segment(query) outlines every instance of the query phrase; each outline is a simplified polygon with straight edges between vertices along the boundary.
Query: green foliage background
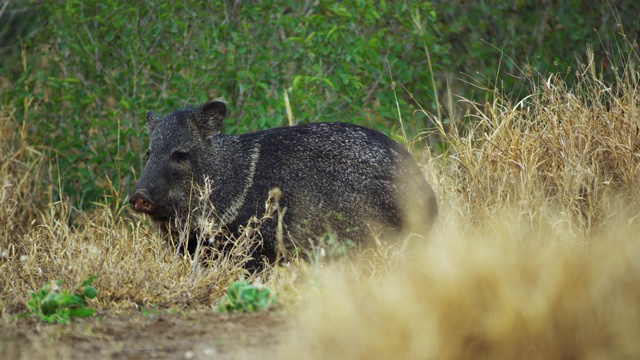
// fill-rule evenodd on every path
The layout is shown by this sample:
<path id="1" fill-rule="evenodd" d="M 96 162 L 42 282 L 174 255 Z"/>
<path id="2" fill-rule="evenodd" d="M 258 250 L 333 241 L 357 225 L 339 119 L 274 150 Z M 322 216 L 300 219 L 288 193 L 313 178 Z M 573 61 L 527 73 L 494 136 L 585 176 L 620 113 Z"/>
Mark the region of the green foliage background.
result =
<path id="1" fill-rule="evenodd" d="M 81 209 L 105 196 L 124 199 L 140 171 L 146 140 L 144 117 L 147 110 L 165 113 L 179 107 L 221 97 L 229 102 L 230 112 L 224 130 L 231 134 L 288 125 L 284 98 L 287 94 L 296 122 L 345 121 L 370 126 L 397 138 L 400 127 L 393 89 L 394 83 L 407 89 L 397 88 L 402 116 L 410 137 L 431 126 L 413 98 L 428 111 L 438 112 L 437 99 L 442 99 L 450 87 L 456 94 L 482 101 L 486 95 L 467 83 L 491 84 L 498 79 L 505 92 L 523 96 L 518 77 L 530 69 L 565 72 L 569 80 L 576 57 L 583 57 L 588 44 L 594 48 L 604 77 L 612 77 L 616 70 L 606 66 L 620 41 L 635 43 L 639 28 L 637 16 L 640 6 L 636 1 L 596 2 L 584 0 L 556 1 L 381 1 L 349 0 L 338 3 L 331 1 L 206 1 L 55 0 L 14 2 L 0 14 L 0 83 L 3 111 L 11 111 L 28 130 L 28 141 L 46 151 L 52 169 L 45 183 L 54 199 L 68 198 Z M 25 100 L 32 104 L 26 113 Z"/>

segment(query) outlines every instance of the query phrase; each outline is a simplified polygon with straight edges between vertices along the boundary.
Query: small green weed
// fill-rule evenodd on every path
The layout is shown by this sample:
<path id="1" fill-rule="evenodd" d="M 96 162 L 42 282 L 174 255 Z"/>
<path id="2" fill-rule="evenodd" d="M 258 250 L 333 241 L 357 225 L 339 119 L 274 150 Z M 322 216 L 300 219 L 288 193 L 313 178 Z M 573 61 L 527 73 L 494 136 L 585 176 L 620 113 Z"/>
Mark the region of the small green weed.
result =
<path id="1" fill-rule="evenodd" d="M 160 311 L 157 304 L 156 304 L 151 307 L 146 307 L 142 306 L 140 309 L 141 312 L 143 316 L 152 316 L 157 315 L 161 312 Z"/>
<path id="2" fill-rule="evenodd" d="M 91 284 L 96 277 L 92 274 L 71 292 L 61 289 L 63 281 L 59 280 L 54 283 L 46 284 L 37 292 L 31 292 L 31 299 L 28 303 L 29 311 L 19 315 L 20 319 L 32 316 L 38 317 L 44 322 L 48 324 L 67 324 L 72 317 L 91 317 L 94 313 L 94 309 L 86 307 L 86 300 L 95 298 L 97 295 L 97 290 Z"/>
<path id="3" fill-rule="evenodd" d="M 237 281 L 228 286 L 228 294 L 223 297 L 218 307 L 218 311 L 222 313 L 229 312 L 257 312 L 278 304 L 277 298 L 272 293 L 270 289 L 264 286 L 258 285 L 253 285 L 246 281 Z"/>

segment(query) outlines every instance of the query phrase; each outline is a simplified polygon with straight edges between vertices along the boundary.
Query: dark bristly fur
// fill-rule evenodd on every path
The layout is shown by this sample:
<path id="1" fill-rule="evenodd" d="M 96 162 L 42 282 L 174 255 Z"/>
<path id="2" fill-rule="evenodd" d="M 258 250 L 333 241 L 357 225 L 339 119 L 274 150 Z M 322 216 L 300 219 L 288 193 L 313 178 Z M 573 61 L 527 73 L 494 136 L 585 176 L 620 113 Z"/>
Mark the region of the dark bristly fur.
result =
<path id="1" fill-rule="evenodd" d="M 427 183 L 416 162 L 404 147 L 377 131 L 347 123 L 318 123 L 288 127 L 235 136 L 220 133 L 227 106 L 222 101 L 213 101 L 198 107 L 182 108 L 164 117 L 148 112 L 147 117 L 150 139 L 147 162 L 130 200 L 133 210 L 146 213 L 167 232 L 175 219 L 192 219 L 190 240 L 187 249 L 191 252 L 195 251 L 198 227 L 189 211 L 198 207 L 192 184 L 203 186 L 206 178 L 210 183 L 212 191 L 209 198 L 217 213 L 213 220 L 235 236 L 253 215 L 259 217 L 265 212 L 265 202 L 271 189 L 280 188 L 279 207 L 285 210 L 283 221 L 285 240 L 303 247 L 327 231 L 335 232 L 339 239 L 349 238 L 365 244 L 373 229 L 389 232 L 413 231 L 427 232 L 434 220 L 438 209 L 434 191 Z M 261 225 L 262 246 L 254 253 L 254 257 L 265 256 L 271 261 L 275 260 L 277 219 L 272 217 Z"/>

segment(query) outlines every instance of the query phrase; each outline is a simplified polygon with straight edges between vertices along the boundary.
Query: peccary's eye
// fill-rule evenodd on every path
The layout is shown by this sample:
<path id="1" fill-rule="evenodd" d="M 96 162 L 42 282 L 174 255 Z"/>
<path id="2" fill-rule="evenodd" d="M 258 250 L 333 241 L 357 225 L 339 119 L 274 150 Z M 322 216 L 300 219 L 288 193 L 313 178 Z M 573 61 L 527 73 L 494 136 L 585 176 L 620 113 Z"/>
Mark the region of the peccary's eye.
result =
<path id="1" fill-rule="evenodd" d="M 183 163 L 188 161 L 189 159 L 189 155 L 188 151 L 184 150 L 176 150 L 172 152 L 171 158 L 172 160 L 177 162 L 179 163 Z"/>

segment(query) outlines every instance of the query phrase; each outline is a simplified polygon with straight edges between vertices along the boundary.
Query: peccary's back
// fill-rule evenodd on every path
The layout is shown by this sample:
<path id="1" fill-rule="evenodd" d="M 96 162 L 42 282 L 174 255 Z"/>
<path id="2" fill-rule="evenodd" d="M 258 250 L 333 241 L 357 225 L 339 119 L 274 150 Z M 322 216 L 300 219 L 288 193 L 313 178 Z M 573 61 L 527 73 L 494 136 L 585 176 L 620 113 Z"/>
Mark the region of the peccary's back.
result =
<path id="1" fill-rule="evenodd" d="M 270 189 L 278 187 L 282 193 L 281 205 L 286 208 L 285 223 L 288 235 L 298 242 L 304 243 L 311 237 L 330 231 L 336 232 L 339 236 L 358 239 L 370 236 L 371 225 L 382 229 L 397 230 L 418 225 L 409 223 L 409 214 L 415 212 L 424 216 L 417 221 L 423 225 L 430 225 L 437 210 L 434 194 L 411 155 L 404 147 L 379 132 L 352 124 L 338 123 L 316 123 L 270 130 L 238 136 L 235 142 L 242 153 L 251 153 L 255 162 L 251 185 L 246 191 L 244 203 L 230 227 L 236 228 L 262 208 Z M 274 227 L 265 231 L 267 237 L 275 231 Z"/>

